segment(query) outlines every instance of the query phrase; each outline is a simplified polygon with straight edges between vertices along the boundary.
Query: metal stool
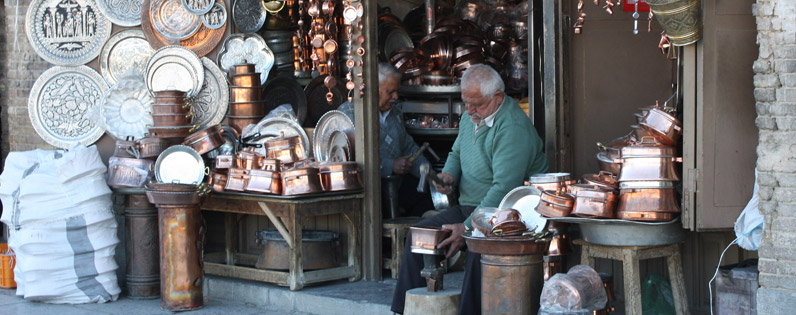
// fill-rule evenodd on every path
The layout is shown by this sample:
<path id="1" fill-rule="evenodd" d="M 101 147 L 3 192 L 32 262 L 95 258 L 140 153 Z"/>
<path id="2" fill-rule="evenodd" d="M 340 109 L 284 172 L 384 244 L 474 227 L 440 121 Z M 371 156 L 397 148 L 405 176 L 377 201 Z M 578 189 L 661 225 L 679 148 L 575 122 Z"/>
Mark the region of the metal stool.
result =
<path id="1" fill-rule="evenodd" d="M 596 268 L 596 258 L 601 258 L 622 261 L 623 265 L 624 290 L 625 294 L 625 314 L 642 314 L 639 260 L 665 257 L 668 265 L 669 280 L 672 288 L 674 303 L 677 314 L 690 314 L 684 284 L 684 279 L 679 244 L 675 244 L 659 246 L 609 246 L 593 244 L 580 240 L 574 240 L 574 244 L 582 246 L 581 264 Z"/>
<path id="2" fill-rule="evenodd" d="M 403 253 L 405 249 L 405 241 L 409 228 L 421 220 L 419 217 L 400 217 L 402 218 L 387 219 L 383 221 L 383 237 L 391 238 L 391 253 L 390 258 L 384 258 L 383 263 L 383 269 L 391 269 L 391 275 L 393 279 L 397 279 L 400 268 Z"/>

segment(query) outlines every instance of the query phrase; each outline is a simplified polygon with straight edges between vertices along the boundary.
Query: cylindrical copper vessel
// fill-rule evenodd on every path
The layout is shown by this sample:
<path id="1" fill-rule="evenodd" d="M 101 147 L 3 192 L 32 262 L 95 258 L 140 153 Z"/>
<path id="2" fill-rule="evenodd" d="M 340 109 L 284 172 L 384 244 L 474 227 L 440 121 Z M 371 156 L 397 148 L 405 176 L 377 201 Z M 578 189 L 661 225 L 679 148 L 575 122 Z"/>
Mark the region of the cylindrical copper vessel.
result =
<path id="1" fill-rule="evenodd" d="M 126 195 L 125 204 L 126 236 L 127 243 L 126 248 L 126 260 L 127 264 L 126 281 L 126 286 L 130 299 L 154 299 L 160 295 L 160 285 L 158 241 L 158 233 L 156 228 L 158 220 L 158 211 L 153 204 L 149 203 L 146 195 L 142 194 Z"/>
<path id="2" fill-rule="evenodd" d="M 481 254 L 482 285 L 481 296 L 482 300 L 481 313 L 486 314 L 534 314 L 538 312 L 543 281 L 542 255 L 495 255 Z"/>
<path id="3" fill-rule="evenodd" d="M 161 304 L 161 308 L 172 311 L 180 311 L 197 309 L 203 307 L 203 265 L 202 260 L 203 252 L 204 230 L 202 226 L 202 219 L 198 205 L 161 205 L 158 212 L 159 218 L 160 252 Z"/>

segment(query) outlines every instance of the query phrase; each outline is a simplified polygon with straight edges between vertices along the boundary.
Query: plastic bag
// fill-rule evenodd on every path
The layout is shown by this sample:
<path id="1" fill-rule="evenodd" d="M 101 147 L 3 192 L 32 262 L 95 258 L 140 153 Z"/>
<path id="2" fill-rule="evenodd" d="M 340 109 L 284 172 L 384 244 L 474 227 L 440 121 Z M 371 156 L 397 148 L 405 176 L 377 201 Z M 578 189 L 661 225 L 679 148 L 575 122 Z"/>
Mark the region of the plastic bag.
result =
<path id="1" fill-rule="evenodd" d="M 673 295 L 669 281 L 656 273 L 650 273 L 648 277 L 644 282 L 641 289 L 642 301 L 642 314 L 667 315 L 676 315 L 673 299 Z"/>
<path id="2" fill-rule="evenodd" d="M 607 296 L 601 279 L 598 273 L 590 267 L 585 265 L 577 265 L 572 268 L 565 274 L 559 273 L 550 278 L 544 285 L 541 296 L 539 314 L 591 314 L 593 310 L 603 309 L 607 302 Z"/>
<path id="3" fill-rule="evenodd" d="M 757 250 L 762 238 L 762 233 L 765 226 L 764 219 L 760 213 L 758 208 L 759 202 L 758 194 L 759 188 L 757 181 L 757 171 L 755 168 L 755 180 L 753 194 L 750 200 L 742 212 L 734 223 L 734 231 L 737 237 L 736 243 L 742 248 L 749 250 Z"/>

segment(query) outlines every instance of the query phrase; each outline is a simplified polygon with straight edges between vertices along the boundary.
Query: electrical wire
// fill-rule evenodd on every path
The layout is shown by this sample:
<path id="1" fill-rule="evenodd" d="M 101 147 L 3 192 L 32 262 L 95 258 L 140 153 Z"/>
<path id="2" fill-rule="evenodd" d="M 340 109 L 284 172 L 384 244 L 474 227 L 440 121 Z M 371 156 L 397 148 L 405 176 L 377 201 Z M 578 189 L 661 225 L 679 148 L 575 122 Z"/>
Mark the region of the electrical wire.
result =
<path id="1" fill-rule="evenodd" d="M 721 254 L 715 271 L 713 276 L 709 282 L 708 284 L 709 288 L 710 304 L 710 314 L 713 315 L 713 302 L 712 287 L 712 283 L 715 279 L 716 278 L 720 268 L 721 262 L 723 259 L 723 257 L 726 252 L 733 244 L 737 244 L 737 243 L 740 239 L 740 237 L 738 237 L 732 241 L 724 250 Z"/>

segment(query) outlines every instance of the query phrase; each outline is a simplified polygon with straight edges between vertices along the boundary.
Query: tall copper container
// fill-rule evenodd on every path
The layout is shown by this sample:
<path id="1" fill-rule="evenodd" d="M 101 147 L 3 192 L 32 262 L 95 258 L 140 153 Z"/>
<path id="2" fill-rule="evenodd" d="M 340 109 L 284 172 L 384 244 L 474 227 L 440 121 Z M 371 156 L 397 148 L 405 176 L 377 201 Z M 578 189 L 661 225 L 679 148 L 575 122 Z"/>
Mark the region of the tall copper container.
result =
<path id="1" fill-rule="evenodd" d="M 200 212 L 199 205 L 159 205 L 160 259 L 161 299 L 161 308 L 172 311 L 194 310 L 203 307 L 203 280 L 202 262 L 204 230 L 201 223 L 202 218 Z"/>
<path id="2" fill-rule="evenodd" d="M 125 204 L 126 236 L 126 259 L 127 263 L 126 282 L 126 287 L 130 298 L 137 299 L 154 299 L 160 295 L 160 277 L 159 270 L 158 233 L 156 228 L 158 220 L 158 211 L 153 204 L 149 203 L 145 194 L 131 194 L 126 196 Z"/>
<path id="3" fill-rule="evenodd" d="M 542 255 L 497 255 L 481 254 L 482 284 L 482 314 L 534 314 L 538 312 L 543 281 L 542 276 Z"/>

